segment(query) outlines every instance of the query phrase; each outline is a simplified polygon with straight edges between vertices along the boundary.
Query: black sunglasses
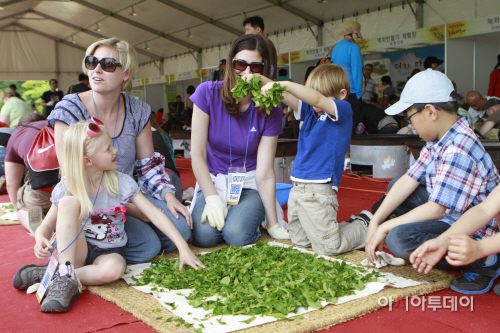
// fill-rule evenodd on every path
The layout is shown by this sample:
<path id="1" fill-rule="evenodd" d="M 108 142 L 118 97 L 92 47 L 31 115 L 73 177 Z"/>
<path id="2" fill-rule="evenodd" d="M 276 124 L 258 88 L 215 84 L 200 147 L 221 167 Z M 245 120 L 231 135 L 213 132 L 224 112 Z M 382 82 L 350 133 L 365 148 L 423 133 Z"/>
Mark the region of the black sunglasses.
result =
<path id="1" fill-rule="evenodd" d="M 415 112 L 409 116 L 408 117 L 404 117 L 404 120 L 409 124 L 411 124 L 412 123 L 410 119 L 412 117 L 416 114 L 424 110 L 425 108 L 425 107 L 423 108 L 422 109 Z M 441 108 L 434 106 L 436 110 L 442 110 Z"/>
<path id="2" fill-rule="evenodd" d="M 99 60 L 97 57 L 93 56 L 86 56 L 85 61 L 85 67 L 90 70 L 94 70 L 97 66 L 99 64 L 100 64 L 103 71 L 109 72 L 113 72 L 115 71 L 117 66 L 121 67 L 121 64 L 117 62 L 114 58 L 103 58 Z"/>
<path id="3" fill-rule="evenodd" d="M 257 73 L 262 74 L 264 69 L 264 63 L 258 62 L 247 63 L 245 60 L 237 59 L 233 59 L 232 63 L 234 69 L 242 71 L 246 70 L 249 65 L 252 73 Z"/>

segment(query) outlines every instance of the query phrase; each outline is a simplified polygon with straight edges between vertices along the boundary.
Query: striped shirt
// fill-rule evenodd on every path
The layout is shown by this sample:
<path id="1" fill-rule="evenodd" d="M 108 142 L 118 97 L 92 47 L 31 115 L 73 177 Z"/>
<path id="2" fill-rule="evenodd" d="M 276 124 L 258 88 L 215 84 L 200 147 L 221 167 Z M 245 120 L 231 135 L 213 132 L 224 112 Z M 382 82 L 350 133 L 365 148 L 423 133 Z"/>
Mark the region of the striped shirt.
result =
<path id="1" fill-rule="evenodd" d="M 120 133 L 116 133 L 113 139 L 115 139 L 114 146 L 118 149 L 117 158 L 117 171 L 121 172 L 133 177 L 134 169 L 134 165 L 138 168 L 137 172 L 139 176 L 139 185 L 142 190 L 150 194 L 157 199 L 163 200 L 166 192 L 175 192 L 175 188 L 172 184 L 172 179 L 165 171 L 164 164 L 160 165 L 162 161 L 158 153 L 153 154 L 147 158 L 136 162 L 136 139 L 148 123 L 152 112 L 150 106 L 138 98 L 122 92 L 125 110 L 125 115 L 122 128 Z M 77 94 L 71 94 L 65 96 L 61 102 L 59 102 L 48 118 L 49 126 L 53 128 L 55 121 L 60 121 L 67 125 L 71 125 L 80 121 L 84 121 L 90 118 L 85 106 L 82 102 Z"/>
<path id="2" fill-rule="evenodd" d="M 421 153 L 419 158 L 408 170 L 407 175 L 426 186 L 429 194 L 429 200 L 447 207 L 445 214 L 440 220 L 451 225 L 469 209 L 484 201 L 487 197 L 499 183 L 499 174 L 490 156 L 485 150 L 480 141 L 469 127 L 467 117 L 460 117 L 454 126 L 438 141 L 427 142 Z M 495 218 L 490 223 L 471 236 L 476 239 L 483 239 L 495 234 L 499 231 Z"/>

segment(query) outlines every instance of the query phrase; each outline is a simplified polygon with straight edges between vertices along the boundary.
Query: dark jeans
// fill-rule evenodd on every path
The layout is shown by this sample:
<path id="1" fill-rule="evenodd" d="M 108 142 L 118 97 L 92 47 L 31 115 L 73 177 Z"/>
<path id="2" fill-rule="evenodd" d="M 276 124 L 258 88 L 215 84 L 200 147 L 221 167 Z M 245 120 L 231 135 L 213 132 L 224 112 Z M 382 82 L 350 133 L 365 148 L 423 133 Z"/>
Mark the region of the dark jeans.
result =
<path id="1" fill-rule="evenodd" d="M 427 220 L 418 222 L 400 225 L 392 229 L 388 234 L 386 238 L 386 244 L 389 250 L 396 256 L 404 259 L 408 261 L 412 252 L 426 241 L 437 237 L 448 230 L 450 224 L 437 220 Z M 428 194 L 425 186 L 421 185 L 396 209 L 397 215 L 402 215 L 423 204 L 428 201 Z M 443 270 L 451 270 L 474 271 L 483 266 L 486 258 L 483 258 L 466 266 L 459 267 L 450 265 L 444 257 L 433 267 Z M 399 178 L 399 177 L 392 180 L 388 187 L 388 191 Z"/>
<path id="2" fill-rule="evenodd" d="M 112 248 L 101 248 L 95 245 L 88 242 L 87 243 L 88 251 L 86 259 L 84 265 L 91 265 L 99 256 L 114 253 L 116 253 L 122 256 L 124 256 L 125 248 L 125 246 Z"/>
<path id="3" fill-rule="evenodd" d="M 352 133 L 355 134 L 355 131 L 358 124 L 361 120 L 360 107 L 361 109 L 361 101 L 357 96 L 356 94 L 352 93 L 347 96 L 346 100 L 351 106 L 353 116 Z"/>

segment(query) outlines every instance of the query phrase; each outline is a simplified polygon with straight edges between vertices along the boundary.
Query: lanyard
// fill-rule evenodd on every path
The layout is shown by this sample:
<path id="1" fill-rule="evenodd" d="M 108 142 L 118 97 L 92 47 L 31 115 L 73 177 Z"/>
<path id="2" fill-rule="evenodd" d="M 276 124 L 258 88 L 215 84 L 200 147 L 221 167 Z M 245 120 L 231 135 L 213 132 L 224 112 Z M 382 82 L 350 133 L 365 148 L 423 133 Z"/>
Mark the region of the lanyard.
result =
<path id="1" fill-rule="evenodd" d="M 242 167 L 246 167 L 246 162 L 248 150 L 250 134 L 251 126 L 252 126 L 253 112 L 253 107 L 250 112 L 251 116 L 250 117 L 249 129 L 248 134 L 246 148 L 244 163 L 244 166 Z M 231 135 L 231 115 L 229 114 L 229 137 L 230 157 L 230 167 L 232 167 L 232 154 Z"/>

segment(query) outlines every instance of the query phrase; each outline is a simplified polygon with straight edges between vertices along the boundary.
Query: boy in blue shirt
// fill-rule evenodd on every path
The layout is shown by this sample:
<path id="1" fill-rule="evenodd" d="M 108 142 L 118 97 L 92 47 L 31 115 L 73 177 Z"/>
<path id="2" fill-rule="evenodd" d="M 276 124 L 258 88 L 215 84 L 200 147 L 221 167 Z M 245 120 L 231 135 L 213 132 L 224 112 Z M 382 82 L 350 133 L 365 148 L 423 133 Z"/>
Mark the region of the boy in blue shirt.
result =
<path id="1" fill-rule="evenodd" d="M 303 121 L 298 140 L 298 149 L 291 176 L 293 184 L 288 203 L 288 213 L 289 233 L 293 245 L 300 247 L 312 247 L 315 252 L 322 255 L 336 255 L 362 246 L 367 232 L 367 217 L 362 214 L 351 223 L 337 223 L 338 200 L 336 194 L 342 177 L 345 156 L 350 144 L 352 123 L 352 111 L 348 102 L 344 101 L 350 90 L 349 78 L 342 68 L 334 64 L 323 64 L 314 69 L 309 76 L 305 86 L 287 81 L 277 82 L 283 87 L 289 89 L 284 95 L 284 102 L 294 110 L 296 119 Z M 274 82 L 269 82 L 261 88 L 265 95 Z"/>

